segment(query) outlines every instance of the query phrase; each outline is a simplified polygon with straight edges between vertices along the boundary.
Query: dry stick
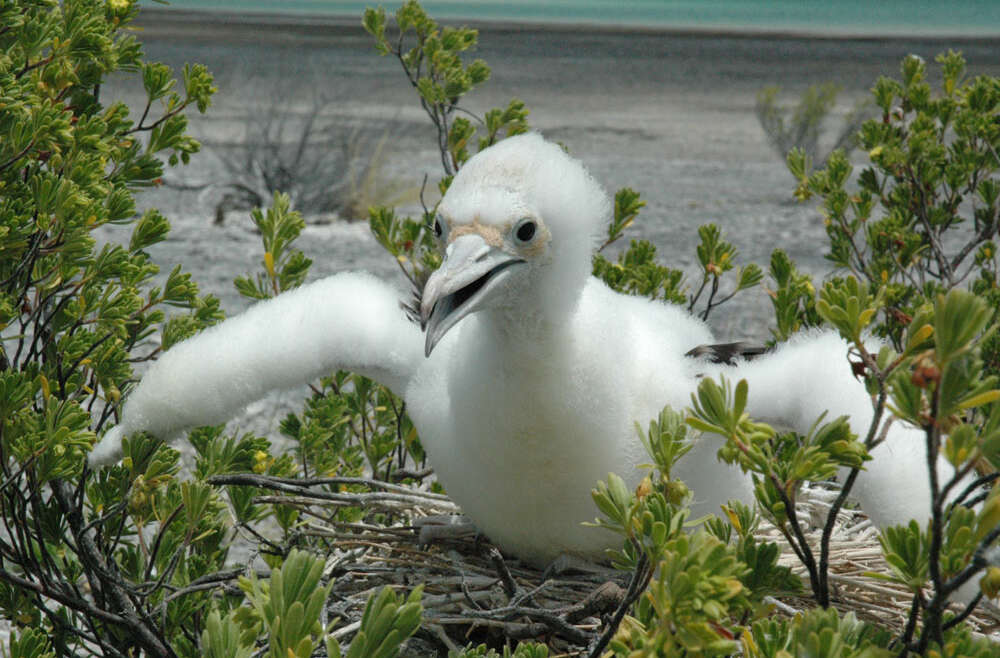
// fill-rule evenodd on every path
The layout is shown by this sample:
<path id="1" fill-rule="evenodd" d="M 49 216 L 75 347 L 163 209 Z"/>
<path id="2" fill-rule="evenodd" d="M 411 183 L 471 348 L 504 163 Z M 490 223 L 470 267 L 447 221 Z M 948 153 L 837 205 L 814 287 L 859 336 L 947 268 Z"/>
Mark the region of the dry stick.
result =
<path id="1" fill-rule="evenodd" d="M 16 472 L 6 478 L 0 485 L 0 495 L 10 486 L 20 481 L 21 477 L 32 467 L 40 454 L 37 450 L 29 456 L 20 466 Z M 2 438 L 2 433 L 3 423 L 0 419 L 0 438 Z M 6 459 L 4 463 L 6 466 Z"/>
<path id="2" fill-rule="evenodd" d="M 534 638 L 544 634 L 551 629 L 543 623 L 527 623 L 488 618 L 471 620 L 471 626 L 485 626 L 501 629 L 502 636 L 508 639 L 515 640 Z M 442 616 L 425 618 L 424 623 L 434 623 L 442 625 L 470 625 L 470 618 L 463 616 L 456 616 L 448 617 Z"/>
<path id="3" fill-rule="evenodd" d="M 21 519 L 27 514 L 26 510 L 27 502 L 18 491 L 11 491 L 0 494 L 0 510 L 2 517 L 3 529 L 9 542 L 0 540 L 0 557 L 4 557 L 20 566 L 25 573 L 35 573 L 43 581 L 43 585 L 48 585 L 45 573 L 38 564 L 24 523 L 11 523 L 12 520 Z"/>
<path id="4" fill-rule="evenodd" d="M 162 587 L 170 580 L 182 557 L 190 544 L 190 537 L 191 531 L 189 530 L 184 540 L 183 545 L 176 550 L 170 557 L 168 564 L 162 571 L 157 581 L 146 587 L 139 594 L 144 597 L 148 596 Z M 157 554 L 151 550 L 148 559 L 152 562 Z M 162 531 L 157 537 L 162 536 Z M 155 551 L 158 552 L 158 546 Z"/>
<path id="5" fill-rule="evenodd" d="M 392 479 L 398 482 L 404 479 L 422 480 L 428 477 L 434 473 L 433 468 L 428 467 L 417 470 L 402 468 L 393 471 L 392 475 Z"/>
<path id="6" fill-rule="evenodd" d="M 121 133 L 125 135 L 131 134 L 142 131 L 150 131 L 156 128 L 172 117 L 182 112 L 190 103 L 190 99 L 187 99 L 174 109 L 166 113 L 151 124 L 147 125 L 142 125 L 142 121 L 147 117 L 149 108 L 148 104 L 142 119 L 136 127 Z"/>
<path id="7" fill-rule="evenodd" d="M 565 616 L 566 620 L 571 623 L 577 623 L 588 617 L 605 612 L 615 607 L 625 596 L 625 591 L 613 581 L 607 581 L 589 594 L 584 600 L 577 604 L 567 607 L 561 611 Z"/>
<path id="8" fill-rule="evenodd" d="M 861 274 L 866 271 L 864 267 L 865 259 L 863 253 L 855 241 L 854 236 L 856 232 L 851 230 L 844 217 L 840 214 L 838 221 L 841 230 L 851 247 L 855 261 L 855 264 L 850 265 L 852 272 L 858 279 L 867 278 L 871 281 L 871 277 L 865 277 Z"/>
<path id="9" fill-rule="evenodd" d="M 187 586 L 177 590 L 165 597 L 156 610 L 157 613 L 165 613 L 167 604 L 172 601 L 183 596 L 203 590 L 217 588 L 222 584 L 240 576 L 246 571 L 246 567 L 241 567 L 206 575 L 198 578 L 194 580 Z"/>
<path id="10" fill-rule="evenodd" d="M 491 546 L 485 551 L 488 558 L 491 562 L 499 575 L 503 588 L 507 596 L 512 599 L 516 596 L 519 588 L 516 582 L 510 572 L 500 552 L 497 548 Z"/>
<path id="11" fill-rule="evenodd" d="M 230 485 L 251 486 L 269 489 L 312 499 L 347 505 L 358 505 L 379 504 L 392 506 L 409 505 L 419 505 L 439 507 L 454 508 L 454 504 L 440 499 L 437 495 L 411 491 L 407 494 L 391 492 L 359 493 L 336 493 L 312 490 L 307 487 L 257 474 L 236 474 L 216 475 L 205 479 L 206 483 L 216 485 Z M 389 484 L 386 488 L 396 486 Z"/>
<path id="12" fill-rule="evenodd" d="M 612 619 L 588 654 L 588 658 L 598 658 L 602 653 L 618 628 L 626 613 L 632 604 L 642 593 L 652 574 L 648 556 L 645 551 L 642 551 L 624 598 L 615 613 Z"/>
<path id="13" fill-rule="evenodd" d="M 463 578 L 460 584 L 461 596 L 473 610 L 482 610 L 483 608 L 475 599 L 472 594 L 465 579 Z M 424 604 L 426 609 L 430 609 L 432 606 L 426 603 Z M 480 592 L 481 595 L 489 596 L 489 592 Z M 446 593 L 445 597 L 447 600 L 448 596 Z M 453 601 L 446 601 L 447 603 L 451 603 Z"/>
<path id="14" fill-rule="evenodd" d="M 381 497 L 377 497 L 373 494 L 341 494 L 336 498 L 329 498 L 318 495 L 312 495 L 308 493 L 297 495 L 287 493 L 279 496 L 267 495 L 256 496 L 253 500 L 254 503 L 267 504 L 277 504 L 306 507 L 316 504 L 317 500 L 325 501 L 328 505 L 336 507 L 361 507 L 391 511 L 406 511 L 419 502 L 403 500 L 388 500 L 384 498 L 393 494 L 385 494 Z"/>
<path id="15" fill-rule="evenodd" d="M 410 495 L 422 496 L 435 501 L 450 502 L 450 498 L 445 495 L 417 490 L 409 487 L 369 478 L 349 477 L 288 478 L 269 476 L 258 476 L 267 478 L 271 481 L 286 484 L 306 486 L 329 485 L 354 485 L 367 486 Z"/>
<path id="16" fill-rule="evenodd" d="M 492 610 L 478 610 L 477 597 L 487 597 L 487 592 L 470 592 L 467 586 L 463 588 L 462 593 L 447 594 L 431 607 L 444 607 L 461 601 L 463 596 L 473 610 L 450 616 L 425 620 L 447 625 L 464 624 L 499 626 L 510 637 L 529 637 L 544 634 L 552 634 L 578 645 L 584 645 L 591 638 L 591 632 L 585 628 L 573 627 L 578 613 L 575 606 L 550 609 L 522 605 L 523 601 L 536 596 L 543 590 L 551 590 L 559 581 L 548 581 L 513 599 L 510 605 Z M 525 617 L 534 621 L 530 624 L 511 621 L 511 617 Z M 484 582 L 479 585 L 496 583 L 496 578 L 482 577 Z M 454 565 L 449 562 L 438 566 L 453 569 Z M 468 577 L 459 577 L 456 582 L 467 583 Z M 436 582 L 440 584 L 455 580 L 447 578 Z M 484 566 L 475 570 L 489 571 L 489 567 Z M 515 574 L 511 573 L 508 580 L 514 581 Z M 489 558 L 489 553 L 481 553 L 483 557 Z"/>
<path id="17" fill-rule="evenodd" d="M 578 645 L 586 645 L 590 639 L 589 635 L 569 623 L 560 616 L 551 611 L 540 608 L 516 606 L 486 611 L 471 610 L 463 612 L 463 614 L 474 619 L 485 619 L 499 621 L 507 621 L 511 618 L 517 616 L 536 620 L 549 630 Z M 540 633 L 532 632 L 531 636 L 536 636 Z M 529 629 L 534 625 L 528 625 Z"/>

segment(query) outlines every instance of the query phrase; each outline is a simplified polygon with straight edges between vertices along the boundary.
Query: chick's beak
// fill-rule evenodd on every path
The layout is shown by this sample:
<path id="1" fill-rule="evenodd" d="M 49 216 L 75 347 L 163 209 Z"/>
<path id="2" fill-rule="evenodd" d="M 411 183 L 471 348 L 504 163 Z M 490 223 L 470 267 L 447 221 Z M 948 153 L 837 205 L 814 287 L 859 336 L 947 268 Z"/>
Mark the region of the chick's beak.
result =
<path id="1" fill-rule="evenodd" d="M 523 265 L 525 261 L 488 244 L 478 234 L 466 234 L 457 238 L 448 246 L 445 259 L 440 268 L 430 276 L 423 291 L 421 305 L 421 325 L 425 332 L 425 356 L 429 356 L 440 339 L 464 317 L 488 305 L 514 270 Z"/>

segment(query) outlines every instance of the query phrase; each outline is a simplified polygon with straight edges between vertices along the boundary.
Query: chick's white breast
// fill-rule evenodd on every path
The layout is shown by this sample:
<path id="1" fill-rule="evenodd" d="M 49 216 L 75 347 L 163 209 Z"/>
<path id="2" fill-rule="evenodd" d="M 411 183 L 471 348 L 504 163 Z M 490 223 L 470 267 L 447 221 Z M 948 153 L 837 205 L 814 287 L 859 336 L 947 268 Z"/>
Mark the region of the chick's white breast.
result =
<path id="1" fill-rule="evenodd" d="M 497 350 L 497 342 L 478 318 L 469 318 L 458 330 L 437 363 L 427 365 L 426 384 L 411 388 L 409 408 L 438 475 L 448 492 L 485 534 L 509 552 L 541 565 L 566 552 L 596 557 L 619 540 L 609 532 L 580 525 L 598 516 L 589 491 L 612 471 L 634 484 L 641 475 L 635 465 L 648 461 L 634 428 L 635 420 L 644 425 L 664 406 L 663 389 L 657 383 L 657 372 L 675 366 L 664 361 L 674 346 L 658 344 L 654 338 L 634 335 L 649 330 L 629 313 L 617 316 L 595 313 L 594 304 L 609 304 L 609 292 L 598 288 L 586 293 L 579 309 L 556 341 L 509 350 Z M 447 378 L 431 375 L 437 365 L 449 374 Z M 611 301 L 623 299 L 610 294 Z"/>

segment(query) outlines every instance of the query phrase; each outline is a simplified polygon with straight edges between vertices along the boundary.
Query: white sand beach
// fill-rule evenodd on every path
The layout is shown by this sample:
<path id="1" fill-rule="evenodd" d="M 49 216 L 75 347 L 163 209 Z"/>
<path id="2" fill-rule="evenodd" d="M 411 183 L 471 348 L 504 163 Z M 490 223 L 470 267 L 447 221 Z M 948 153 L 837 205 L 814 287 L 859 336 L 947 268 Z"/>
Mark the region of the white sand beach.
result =
<path id="1" fill-rule="evenodd" d="M 914 52 L 929 61 L 950 47 L 966 54 L 969 74 L 1000 74 L 999 39 L 818 38 L 810 36 L 691 32 L 493 24 L 481 27 L 476 53 L 492 67 L 492 79 L 467 97 L 466 109 L 476 114 L 520 97 L 531 110 L 530 124 L 580 157 L 610 192 L 627 184 L 640 192 L 648 204 L 629 236 L 653 240 L 664 263 L 691 271 L 698 225 L 714 221 L 738 248 L 743 262 L 766 264 L 773 248 L 784 247 L 803 269 L 821 277 L 827 273 L 821 216 L 813 204 L 798 204 L 792 199 L 793 179 L 768 145 L 754 114 L 755 93 L 766 85 L 781 85 L 791 100 L 812 83 L 833 82 L 843 87 L 836 114 L 844 115 L 881 74 L 897 76 L 901 57 Z M 190 166 L 167 173 L 173 179 L 200 183 L 221 177 L 212 147 L 241 139 L 247 115 L 277 95 L 281 104 L 308 110 L 317 94 L 324 100 L 323 112 L 361 122 L 376 121 L 392 128 L 385 148 L 387 172 L 418 187 L 425 173 L 433 184 L 441 173 L 432 128 L 394 57 L 380 57 L 358 22 L 332 19 L 245 17 L 222 14 L 145 11 L 138 22 L 147 57 L 180 68 L 186 62 L 204 62 L 216 76 L 220 91 L 206 116 L 192 115 L 193 132 L 207 144 Z M 255 268 L 261 253 L 247 213 L 237 214 L 222 227 L 212 226 L 212 210 L 199 195 L 164 189 L 146 193 L 140 201 L 159 207 L 173 222 L 172 238 L 154 253 L 166 270 L 179 261 L 233 313 L 246 305 L 232 288 L 231 277 Z M 362 268 L 399 279 L 395 264 L 368 235 L 364 223 L 312 225 L 299 245 L 315 262 L 311 276 Z M 766 339 L 770 306 L 763 291 L 754 291 L 723 307 L 711 320 L 720 337 Z M 142 88 L 134 78 L 111 86 L 137 105 Z"/>

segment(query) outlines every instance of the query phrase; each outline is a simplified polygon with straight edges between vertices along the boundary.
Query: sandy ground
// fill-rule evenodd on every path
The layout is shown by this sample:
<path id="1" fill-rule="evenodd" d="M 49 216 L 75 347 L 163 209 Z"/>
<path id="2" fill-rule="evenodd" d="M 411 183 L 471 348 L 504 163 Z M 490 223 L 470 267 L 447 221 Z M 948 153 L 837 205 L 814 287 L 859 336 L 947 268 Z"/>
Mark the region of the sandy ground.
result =
<path id="1" fill-rule="evenodd" d="M 610 191 L 631 185 L 648 203 L 628 237 L 649 239 L 658 247 L 661 262 L 684 270 L 693 280 L 698 225 L 714 221 L 740 252 L 740 260 L 766 266 L 773 248 L 783 247 L 802 269 L 820 278 L 830 273 L 822 253 L 826 238 L 816 204 L 798 204 L 792 199 L 793 179 L 767 143 L 754 114 L 755 95 L 765 85 L 780 85 L 791 100 L 810 84 L 831 81 L 843 87 L 836 114 L 842 115 L 864 96 L 879 75 L 896 75 L 902 56 L 915 52 L 931 63 L 936 54 L 952 48 L 965 52 L 971 73 L 1000 75 L 999 39 L 955 41 L 665 32 L 574 27 L 491 25 L 480 29 L 478 56 L 492 67 L 492 79 L 466 98 L 465 109 L 477 114 L 517 97 L 527 102 L 532 127 L 569 148 Z M 165 62 L 179 71 L 186 62 L 205 63 L 215 75 L 219 90 L 207 115 L 192 114 L 192 131 L 206 146 L 189 166 L 169 171 L 167 178 L 188 183 L 224 183 L 227 176 L 219 164 L 218 152 L 243 138 L 251 114 L 269 110 L 308 113 L 319 98 L 324 116 L 388 132 L 385 175 L 418 188 L 425 175 L 433 183 L 442 173 L 432 127 L 394 57 L 379 57 L 357 21 L 252 19 L 221 15 L 146 11 L 138 26 L 148 59 Z M 250 304 L 234 291 L 233 277 L 260 269 L 262 250 L 247 213 L 232 213 L 223 226 L 212 225 L 214 196 L 163 188 L 141 194 L 140 205 L 159 207 L 174 224 L 170 238 L 151 251 L 165 274 L 179 262 L 205 290 L 219 296 L 227 314 L 235 314 Z M 297 244 L 313 261 L 311 280 L 344 270 L 367 270 L 405 287 L 395 262 L 373 241 L 364 222 L 339 222 L 309 225 Z M 764 290 L 744 292 L 709 318 L 719 340 L 768 340 L 772 309 Z M 232 427 L 276 438 L 278 419 L 299 408 L 303 392 L 280 393 L 252 406 Z M 137 109 L 146 101 L 138 79 L 125 76 L 106 84 L 105 99 L 120 97 Z M 127 241 L 127 235 L 109 229 L 103 237 Z"/>
<path id="2" fill-rule="evenodd" d="M 527 102 L 532 127 L 565 144 L 611 192 L 625 184 L 638 190 L 648 203 L 630 237 L 648 238 L 658 246 L 663 262 L 691 271 L 698 224 L 716 222 L 747 260 L 765 265 L 773 248 L 783 246 L 802 268 L 822 277 L 828 270 L 821 254 L 825 238 L 817 209 L 792 201 L 793 179 L 768 145 L 753 113 L 756 92 L 765 85 L 780 84 L 792 97 L 811 83 L 831 81 L 843 86 L 838 112 L 843 113 L 864 95 L 878 75 L 896 75 L 901 57 L 914 52 L 928 60 L 950 47 L 965 52 L 971 73 L 1000 74 L 1000 61 L 995 57 L 1000 40 L 822 39 L 811 37 L 653 32 L 499 25 L 482 28 L 476 54 L 492 66 L 492 80 L 467 98 L 467 109 L 476 113 L 518 97 Z M 394 58 L 378 56 L 358 24 L 333 21 L 262 21 L 230 17 L 147 12 L 141 36 L 148 57 L 179 68 L 185 62 L 204 62 L 215 73 L 220 90 L 208 114 L 193 121 L 193 132 L 210 145 L 238 140 L 247 114 L 278 95 L 282 104 L 307 108 L 318 93 L 326 100 L 324 112 L 361 121 L 380 121 L 393 127 L 386 171 L 417 186 L 426 172 L 433 182 L 440 174 L 432 128 Z M 244 212 L 220 228 L 210 225 L 211 208 L 195 194 L 162 190 L 147 194 L 141 202 L 159 206 L 175 223 L 171 239 L 154 253 L 166 270 L 179 261 L 233 313 L 245 305 L 233 292 L 231 277 L 256 267 L 260 249 Z M 403 282 L 388 259 L 359 223 L 309 227 L 300 245 L 314 261 L 313 277 L 350 269 L 367 269 Z M 766 338 L 769 305 L 762 291 L 749 293 L 712 320 L 720 338 Z M 221 177 L 210 146 L 192 165 L 169 176 L 197 183 Z M 133 101 L 141 90 L 134 79 L 111 87 Z"/>

